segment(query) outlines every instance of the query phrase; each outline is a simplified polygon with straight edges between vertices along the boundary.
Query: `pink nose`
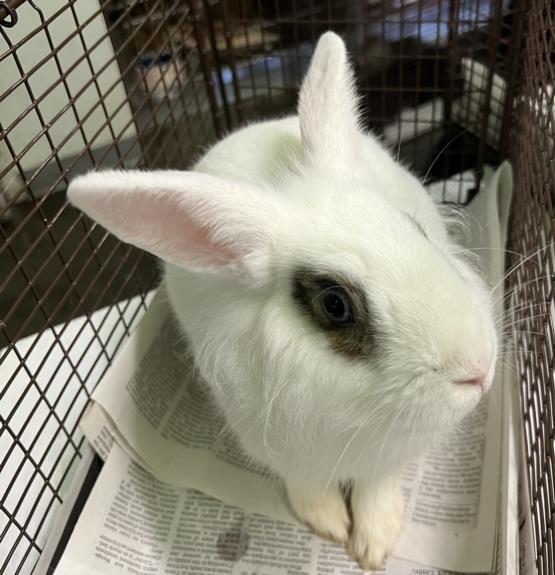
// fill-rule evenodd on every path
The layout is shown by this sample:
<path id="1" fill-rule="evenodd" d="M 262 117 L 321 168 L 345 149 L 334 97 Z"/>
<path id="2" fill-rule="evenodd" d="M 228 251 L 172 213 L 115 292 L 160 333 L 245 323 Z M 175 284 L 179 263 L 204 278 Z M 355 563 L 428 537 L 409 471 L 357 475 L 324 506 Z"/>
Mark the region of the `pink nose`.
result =
<path id="1" fill-rule="evenodd" d="M 483 376 L 479 376 L 471 379 L 465 380 L 458 380 L 453 383 L 459 384 L 470 385 L 476 385 L 482 387 L 484 386 L 486 376 L 484 374 Z"/>

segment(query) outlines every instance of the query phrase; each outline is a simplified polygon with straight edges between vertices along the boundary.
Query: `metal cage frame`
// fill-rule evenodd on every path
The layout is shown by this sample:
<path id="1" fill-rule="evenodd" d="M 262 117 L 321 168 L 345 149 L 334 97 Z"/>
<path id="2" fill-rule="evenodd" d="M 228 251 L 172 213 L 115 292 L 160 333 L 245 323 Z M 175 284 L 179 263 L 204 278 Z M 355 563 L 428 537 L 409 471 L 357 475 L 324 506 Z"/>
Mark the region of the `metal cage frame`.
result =
<path id="1" fill-rule="evenodd" d="M 553 383 L 555 249 L 553 243 L 555 176 L 553 145 L 555 134 L 554 100 L 555 8 L 550 0 L 361 0 L 357 2 L 316 0 L 53 0 L 46 4 L 31 0 L 0 1 L 0 550 L 0 573 L 31 573 L 46 543 L 49 529 L 66 495 L 84 444 L 78 424 L 90 394 L 148 303 L 147 295 L 160 278 L 154 258 L 119 242 L 66 203 L 64 191 L 72 176 L 92 168 L 186 168 L 207 145 L 244 122 L 294 111 L 297 89 L 318 35 L 329 28 L 345 36 L 356 68 L 365 124 L 389 142 L 420 176 L 433 181 L 455 177 L 455 192 L 443 189 L 443 201 L 466 202 L 479 182 L 483 165 L 511 158 L 515 173 L 515 201 L 510 230 L 509 293 L 514 299 L 517 326 L 515 358 L 521 394 L 521 409 L 537 573 L 555 573 L 555 401 Z"/>

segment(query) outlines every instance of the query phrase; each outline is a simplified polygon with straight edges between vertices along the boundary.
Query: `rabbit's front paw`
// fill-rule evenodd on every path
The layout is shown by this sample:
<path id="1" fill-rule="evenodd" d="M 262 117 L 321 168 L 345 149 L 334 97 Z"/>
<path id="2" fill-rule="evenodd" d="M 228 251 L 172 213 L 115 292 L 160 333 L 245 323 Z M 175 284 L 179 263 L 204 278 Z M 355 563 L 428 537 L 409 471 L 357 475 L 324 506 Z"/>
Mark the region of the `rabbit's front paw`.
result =
<path id="1" fill-rule="evenodd" d="M 289 500 L 294 511 L 300 520 L 307 525 L 315 532 L 322 537 L 344 544 L 348 541 L 350 528 L 350 520 L 345 501 L 339 487 L 332 485 L 326 489 L 313 485 L 288 484 L 287 489 Z"/>
<path id="2" fill-rule="evenodd" d="M 387 557 L 392 550 L 402 528 L 403 514 L 403 499 L 401 490 L 397 482 L 388 482 L 377 489 L 373 489 L 355 484 L 352 500 L 353 524 L 353 529 L 348 546 L 348 550 L 353 559 L 355 559 L 364 570 L 381 569 Z"/>

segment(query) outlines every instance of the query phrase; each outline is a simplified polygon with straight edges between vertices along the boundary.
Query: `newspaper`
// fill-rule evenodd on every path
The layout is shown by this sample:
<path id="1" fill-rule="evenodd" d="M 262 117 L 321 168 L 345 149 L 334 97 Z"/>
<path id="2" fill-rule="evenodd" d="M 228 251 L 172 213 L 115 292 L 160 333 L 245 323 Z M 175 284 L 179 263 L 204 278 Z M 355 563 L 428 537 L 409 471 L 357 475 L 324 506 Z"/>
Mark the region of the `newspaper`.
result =
<path id="1" fill-rule="evenodd" d="M 82 423 L 83 432 L 106 463 L 73 534 L 57 573 L 117 574 L 130 573 L 219 573 L 246 574 L 324 573 L 341 574 L 361 572 L 340 546 L 315 537 L 291 515 L 279 477 L 249 459 L 242 451 L 195 369 L 186 345 L 173 320 L 162 289 L 158 292 L 138 327 L 94 393 Z M 514 476 L 510 458 L 510 372 L 499 369 L 489 395 L 454 435 L 433 447 L 421 460 L 406 465 L 404 487 L 406 514 L 404 528 L 384 571 L 389 574 L 439 575 L 445 571 L 511 573 L 506 569 L 514 557 L 516 522 L 515 499 L 506 495 Z M 500 283 L 503 272 L 503 251 L 510 186 L 510 169 L 505 165 L 494 174 L 488 174 L 485 185 L 467 211 L 472 232 L 467 242 L 481 257 L 492 285 Z"/>
<path id="2" fill-rule="evenodd" d="M 192 573 L 199 575 L 219 574 L 240 575 L 289 575 L 323 573 L 337 575 L 353 575 L 363 573 L 339 545 L 315 537 L 304 527 L 288 521 L 277 520 L 237 507 L 229 505 L 193 489 L 178 489 L 160 481 L 132 460 L 115 442 L 102 472 L 81 515 L 78 525 L 56 570 L 56 575 L 107 575 L 128 573 L 139 574 L 174 575 Z M 383 574 L 410 575 L 442 575 L 444 571 L 391 558 Z"/>

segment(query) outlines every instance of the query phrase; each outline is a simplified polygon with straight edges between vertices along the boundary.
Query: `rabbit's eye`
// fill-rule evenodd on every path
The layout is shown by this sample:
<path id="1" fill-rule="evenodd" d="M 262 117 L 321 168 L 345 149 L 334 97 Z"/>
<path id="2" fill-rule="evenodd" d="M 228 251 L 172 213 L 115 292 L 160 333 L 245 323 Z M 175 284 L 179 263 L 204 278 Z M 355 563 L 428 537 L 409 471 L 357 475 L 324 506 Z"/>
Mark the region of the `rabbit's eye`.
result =
<path id="1" fill-rule="evenodd" d="M 300 268 L 295 270 L 292 279 L 292 299 L 308 319 L 324 333 L 334 351 L 347 357 L 365 360 L 374 355 L 376 347 L 375 325 L 370 312 L 370 306 L 363 288 L 354 280 L 338 273 L 322 273 L 309 268 Z"/>
<path id="2" fill-rule="evenodd" d="M 349 296 L 343 288 L 339 287 L 330 287 L 321 292 L 320 297 L 320 304 L 324 313 L 330 322 L 337 324 L 353 324 L 353 317 L 352 304 Z"/>

